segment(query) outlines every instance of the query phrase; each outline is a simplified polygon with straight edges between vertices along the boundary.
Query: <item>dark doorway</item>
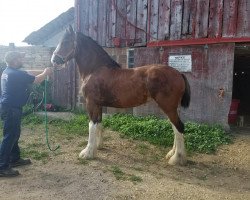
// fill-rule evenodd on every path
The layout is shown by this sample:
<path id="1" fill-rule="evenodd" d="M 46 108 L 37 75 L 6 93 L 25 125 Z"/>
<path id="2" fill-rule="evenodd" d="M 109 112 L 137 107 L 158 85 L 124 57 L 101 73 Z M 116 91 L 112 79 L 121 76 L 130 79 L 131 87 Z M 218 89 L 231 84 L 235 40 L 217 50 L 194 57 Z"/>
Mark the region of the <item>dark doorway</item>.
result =
<path id="1" fill-rule="evenodd" d="M 232 99 L 235 100 L 239 100 L 239 104 L 237 112 L 238 116 L 243 116 L 244 120 L 244 126 L 250 126 L 250 44 L 236 44 L 235 50 L 234 69 L 233 86 L 233 90 Z"/>

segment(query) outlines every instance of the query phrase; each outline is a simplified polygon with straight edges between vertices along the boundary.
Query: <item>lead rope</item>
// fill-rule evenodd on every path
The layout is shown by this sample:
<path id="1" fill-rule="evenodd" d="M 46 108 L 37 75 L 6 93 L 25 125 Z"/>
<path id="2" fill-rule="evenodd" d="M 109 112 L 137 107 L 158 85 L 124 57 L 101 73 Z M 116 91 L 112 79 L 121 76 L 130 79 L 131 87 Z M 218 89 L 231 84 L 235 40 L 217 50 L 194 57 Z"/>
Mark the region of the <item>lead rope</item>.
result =
<path id="1" fill-rule="evenodd" d="M 45 121 L 45 127 L 46 141 L 47 147 L 48 147 L 50 151 L 55 151 L 60 148 L 60 145 L 58 145 L 55 149 L 51 149 L 49 142 L 48 131 L 48 123 L 47 108 L 47 88 L 48 76 L 46 76 L 45 82 L 44 97 L 44 105 Z"/>

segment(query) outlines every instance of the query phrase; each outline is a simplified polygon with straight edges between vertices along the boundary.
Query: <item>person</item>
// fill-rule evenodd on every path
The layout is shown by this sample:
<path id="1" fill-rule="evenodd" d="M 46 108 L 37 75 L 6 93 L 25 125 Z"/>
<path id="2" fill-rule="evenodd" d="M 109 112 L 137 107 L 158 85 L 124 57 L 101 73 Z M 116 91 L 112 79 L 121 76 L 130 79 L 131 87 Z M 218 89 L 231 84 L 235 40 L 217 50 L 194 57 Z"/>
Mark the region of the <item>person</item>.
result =
<path id="1" fill-rule="evenodd" d="M 41 83 L 46 77 L 52 73 L 52 68 L 47 68 L 40 74 L 35 76 L 31 75 L 24 71 L 20 70 L 23 64 L 23 59 L 24 55 L 20 52 L 16 51 L 10 51 L 5 54 L 5 62 L 7 66 L 3 72 L 1 76 L 1 95 L 0 99 L 1 113 L 1 118 L 3 122 L 3 136 L 0 148 L 0 177 L 12 177 L 17 176 L 20 174 L 18 170 L 12 169 L 19 166 L 31 164 L 31 159 L 24 159 L 20 157 L 20 149 L 18 143 L 20 135 L 21 130 L 21 126 L 22 108 L 25 105 L 29 95 L 28 88 L 30 84 L 35 83 Z"/>

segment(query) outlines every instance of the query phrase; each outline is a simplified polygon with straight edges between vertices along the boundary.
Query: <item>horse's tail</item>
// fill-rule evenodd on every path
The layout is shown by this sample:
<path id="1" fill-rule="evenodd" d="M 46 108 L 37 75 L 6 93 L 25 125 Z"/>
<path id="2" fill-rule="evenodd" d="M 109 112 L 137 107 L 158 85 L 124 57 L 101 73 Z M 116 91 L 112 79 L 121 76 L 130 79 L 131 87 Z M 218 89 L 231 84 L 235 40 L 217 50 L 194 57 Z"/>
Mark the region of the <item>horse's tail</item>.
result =
<path id="1" fill-rule="evenodd" d="M 190 102 L 190 98 L 191 94 L 190 87 L 189 83 L 185 75 L 183 74 L 182 73 L 183 80 L 184 78 L 185 86 L 185 90 L 181 100 L 181 106 L 185 108 L 189 107 Z"/>

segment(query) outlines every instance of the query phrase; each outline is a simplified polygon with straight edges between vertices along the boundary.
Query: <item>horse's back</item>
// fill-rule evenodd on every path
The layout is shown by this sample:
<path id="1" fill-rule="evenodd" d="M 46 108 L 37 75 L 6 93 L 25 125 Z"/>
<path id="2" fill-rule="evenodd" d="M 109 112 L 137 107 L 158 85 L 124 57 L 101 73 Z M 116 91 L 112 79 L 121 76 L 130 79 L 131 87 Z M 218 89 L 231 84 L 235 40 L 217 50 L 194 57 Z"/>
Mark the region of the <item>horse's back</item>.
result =
<path id="1" fill-rule="evenodd" d="M 142 74 L 146 77 L 148 81 L 152 81 L 164 84 L 164 83 L 170 85 L 174 84 L 176 88 L 179 84 L 182 85 L 184 84 L 184 80 L 181 73 L 177 70 L 167 65 L 159 64 L 150 64 L 152 65 L 147 65 L 139 67 L 134 68 L 135 72 L 135 73 Z"/>
<path id="2" fill-rule="evenodd" d="M 157 77 L 162 75 L 167 76 L 174 76 L 176 79 L 176 77 L 181 78 L 181 73 L 177 70 L 167 65 L 161 64 L 153 64 L 149 65 L 146 65 L 134 68 L 134 70 L 139 71 L 145 71 L 145 73 L 149 76 L 153 76 Z"/>

